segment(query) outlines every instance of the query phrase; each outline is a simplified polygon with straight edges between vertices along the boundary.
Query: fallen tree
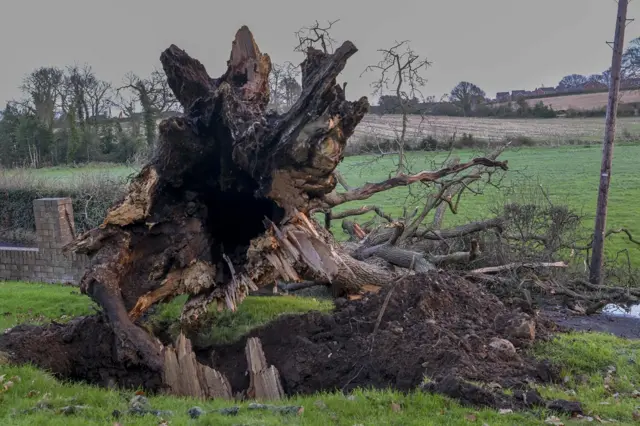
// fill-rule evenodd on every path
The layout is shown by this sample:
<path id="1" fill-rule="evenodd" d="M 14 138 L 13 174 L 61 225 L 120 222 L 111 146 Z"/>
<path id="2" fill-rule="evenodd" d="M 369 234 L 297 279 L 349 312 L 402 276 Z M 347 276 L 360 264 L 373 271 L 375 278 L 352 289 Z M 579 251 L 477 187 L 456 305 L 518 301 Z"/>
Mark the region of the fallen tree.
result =
<path id="1" fill-rule="evenodd" d="M 184 293 L 190 294 L 182 319 L 194 322 L 212 301 L 232 311 L 249 291 L 273 283 L 280 278 L 296 282 L 309 277 L 331 281 L 336 293 L 357 293 L 365 284 L 387 285 L 394 277 L 388 271 L 350 256 L 309 216 L 312 211 L 329 209 L 349 201 L 364 200 L 379 192 L 414 183 L 431 183 L 470 169 L 507 168 L 506 163 L 490 158 L 477 158 L 434 171 L 423 171 L 409 175 L 399 173 L 384 181 L 337 192 L 334 171 L 341 160 L 346 143 L 369 106 L 366 97 L 354 102 L 347 101 L 336 78 L 357 49 L 347 41 L 332 54 L 310 48 L 302 65 L 302 96 L 288 112 L 282 115 L 268 114 L 270 58 L 259 50 L 249 30 L 244 26 L 236 35 L 225 75 L 211 80 L 202 64 L 174 45 L 162 53 L 161 59 L 169 85 L 187 113 L 160 123 L 160 141 L 155 159 L 134 179 L 125 198 L 110 210 L 101 226 L 79 237 L 68 249 L 91 256 L 93 262 L 81 282 L 81 288 L 102 306 L 123 344 L 118 349 L 122 357 L 157 368 L 162 365 L 158 348 L 134 323 L 151 305 Z"/>
<path id="2" fill-rule="evenodd" d="M 467 261 L 478 255 L 477 243 L 466 252 L 427 257 L 408 246 L 415 237 L 443 239 L 447 232 L 420 227 L 428 212 L 445 202 L 454 213 L 458 206 L 451 195 L 496 169 L 507 170 L 507 163 L 496 160 L 499 150 L 486 157 L 453 163 L 440 169 L 409 174 L 401 171 L 383 181 L 337 190 L 336 167 L 343 158 L 347 141 L 369 107 L 366 97 L 348 102 L 336 78 L 357 49 L 351 42 L 345 42 L 332 54 L 309 47 L 302 65 L 302 95 L 284 115 L 268 112 L 270 58 L 260 52 L 249 29 L 243 26 L 236 34 L 226 72 L 220 78 L 210 78 L 203 65 L 173 44 L 160 57 L 168 83 L 186 114 L 164 120 L 159 126 L 159 140 L 156 155 L 131 182 L 127 194 L 110 209 L 102 225 L 78 237 L 66 250 L 88 255 L 92 261 L 80 283 L 81 290 L 101 306 L 107 322 L 90 319 L 43 331 L 58 346 L 68 338 L 96 329 L 96 335 L 111 335 L 113 361 L 120 375 L 122 368 L 142 370 L 145 384 L 156 373 L 178 377 L 176 362 L 167 365 L 167 348 L 135 323 L 152 306 L 184 293 L 189 296 L 180 319 L 186 324 L 195 325 L 210 305 L 233 310 L 249 292 L 281 281 L 290 282 L 313 281 L 331 284 L 335 295 L 354 295 L 371 288 L 389 286 L 399 274 L 366 259 L 374 254 L 397 266 L 423 272 L 453 261 Z M 360 245 L 356 253 L 336 243 L 331 233 L 311 218 L 314 212 L 326 212 L 346 202 L 366 200 L 378 192 L 419 183 L 436 189 L 427 197 L 423 209 L 386 228 L 387 237 Z M 21 356 L 39 365 L 47 365 L 46 355 L 25 344 L 31 351 Z M 500 226 L 499 221 L 470 225 L 474 230 Z M 36 340 L 37 331 L 30 330 L 27 336 Z M 3 336 L 5 347 L 12 337 Z M 57 351 L 64 358 L 67 349 Z"/>

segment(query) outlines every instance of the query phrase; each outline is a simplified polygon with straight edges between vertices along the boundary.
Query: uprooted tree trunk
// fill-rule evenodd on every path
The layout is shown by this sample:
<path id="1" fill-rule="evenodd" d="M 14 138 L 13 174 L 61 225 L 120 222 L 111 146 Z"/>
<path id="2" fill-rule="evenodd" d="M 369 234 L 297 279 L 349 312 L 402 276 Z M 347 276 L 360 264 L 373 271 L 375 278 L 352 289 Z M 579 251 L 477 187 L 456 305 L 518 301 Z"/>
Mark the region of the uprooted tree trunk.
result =
<path id="1" fill-rule="evenodd" d="M 365 97 L 351 103 L 335 80 L 357 48 L 347 41 L 331 55 L 310 48 L 302 65 L 302 93 L 296 104 L 283 116 L 265 112 L 269 99 L 268 78 L 271 67 L 270 57 L 260 52 L 249 29 L 243 26 L 236 34 L 226 72 L 218 79 L 210 78 L 203 65 L 173 44 L 161 54 L 161 61 L 171 88 L 186 114 L 164 120 L 159 127 L 159 145 L 154 159 L 134 178 L 125 197 L 109 211 L 102 225 L 81 236 L 66 249 L 88 255 L 92 261 L 81 282 L 81 289 L 102 307 L 115 337 L 115 358 L 119 363 L 165 373 L 166 348 L 134 323 L 149 307 L 184 293 L 189 295 L 181 320 L 195 323 L 210 303 L 233 310 L 249 291 L 281 281 L 315 280 L 331 283 L 337 293 L 356 293 L 369 284 L 388 285 L 394 277 L 388 270 L 356 259 L 335 243 L 329 233 L 309 217 L 313 211 L 325 211 L 345 202 L 367 199 L 375 193 L 417 182 L 432 182 L 476 166 L 506 168 L 506 164 L 484 157 L 431 172 L 425 171 L 412 175 L 399 174 L 388 180 L 338 192 L 334 171 L 342 159 L 346 143 L 369 107 Z"/>

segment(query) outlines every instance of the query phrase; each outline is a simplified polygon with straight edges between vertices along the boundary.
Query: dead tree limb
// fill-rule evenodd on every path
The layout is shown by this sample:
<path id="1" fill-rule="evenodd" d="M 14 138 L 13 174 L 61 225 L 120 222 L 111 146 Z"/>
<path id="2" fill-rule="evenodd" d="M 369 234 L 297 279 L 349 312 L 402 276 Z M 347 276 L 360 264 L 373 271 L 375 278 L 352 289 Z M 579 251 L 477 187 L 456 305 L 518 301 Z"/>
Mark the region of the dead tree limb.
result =
<path id="1" fill-rule="evenodd" d="M 356 189 L 342 193 L 333 193 L 329 194 L 324 198 L 329 207 L 333 207 L 350 201 L 365 200 L 377 193 L 401 186 L 406 186 L 418 182 L 433 182 L 446 176 L 453 175 L 477 165 L 480 165 L 508 170 L 507 161 L 497 161 L 482 157 L 475 158 L 465 163 L 447 167 L 441 169 L 436 171 L 423 171 L 413 175 L 400 174 L 387 180 L 377 183 L 369 183 Z"/>
<path id="2" fill-rule="evenodd" d="M 565 262 L 559 261 L 561 262 L 548 262 L 526 263 L 512 263 L 510 264 L 476 269 L 468 272 L 470 274 L 487 274 L 496 273 L 523 268 L 535 269 L 536 268 L 565 268 L 568 266 Z"/>
<path id="3" fill-rule="evenodd" d="M 393 218 L 389 215 L 384 213 L 380 207 L 371 205 L 366 205 L 361 207 L 342 211 L 341 212 L 333 213 L 331 214 L 332 219 L 342 219 L 347 217 L 365 214 L 369 212 L 375 212 L 379 216 L 389 222 L 393 222 Z"/>

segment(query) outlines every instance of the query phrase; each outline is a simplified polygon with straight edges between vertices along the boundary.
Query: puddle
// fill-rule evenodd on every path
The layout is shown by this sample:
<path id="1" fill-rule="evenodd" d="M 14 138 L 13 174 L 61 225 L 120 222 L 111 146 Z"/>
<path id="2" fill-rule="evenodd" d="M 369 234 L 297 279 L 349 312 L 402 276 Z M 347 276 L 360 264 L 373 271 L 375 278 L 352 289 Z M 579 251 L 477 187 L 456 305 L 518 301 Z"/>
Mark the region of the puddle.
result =
<path id="1" fill-rule="evenodd" d="M 628 310 L 622 307 L 614 304 L 609 304 L 602 309 L 602 313 L 615 316 L 618 316 L 640 318 L 640 304 L 632 305 Z"/>

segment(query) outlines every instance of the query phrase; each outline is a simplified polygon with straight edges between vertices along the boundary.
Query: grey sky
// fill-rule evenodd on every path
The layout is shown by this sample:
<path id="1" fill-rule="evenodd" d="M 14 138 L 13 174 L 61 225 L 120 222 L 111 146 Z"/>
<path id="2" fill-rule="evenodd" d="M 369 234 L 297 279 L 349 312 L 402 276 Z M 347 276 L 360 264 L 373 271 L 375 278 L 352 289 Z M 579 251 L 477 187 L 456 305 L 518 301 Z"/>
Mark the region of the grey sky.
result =
<path id="1" fill-rule="evenodd" d="M 555 85 L 562 76 L 571 73 L 589 74 L 602 71 L 610 65 L 611 50 L 604 42 L 613 38 L 617 5 L 614 0 L 404 0 L 387 1 L 339 0 L 308 1 L 298 0 L 171 0 L 4 0 L 0 17 L 1 41 L 0 100 L 19 97 L 18 87 L 24 75 L 39 66 L 51 65 L 64 66 L 75 62 L 91 64 L 99 77 L 117 84 L 129 70 L 145 76 L 158 64 L 161 51 L 174 43 L 205 64 L 210 74 L 215 77 L 223 72 L 235 32 L 244 23 L 251 29 L 262 51 L 269 54 L 274 62 L 301 61 L 301 54 L 292 52 L 295 30 L 317 19 L 321 21 L 340 19 L 333 34 L 338 41 L 350 39 L 360 50 L 352 59 L 341 77 L 349 82 L 346 95 L 350 98 L 370 94 L 370 76 L 359 77 L 366 65 L 379 61 L 378 48 L 390 46 L 396 40 L 409 39 L 417 52 L 428 57 L 434 64 L 428 71 L 428 84 L 424 93 L 439 96 L 447 92 L 459 81 L 468 80 L 479 85 L 492 97 L 497 90 L 532 89 L 540 85 Z M 628 26 L 626 41 L 640 34 L 640 20 Z M 633 1 L 629 8 L 629 16 L 634 17 L 637 10 Z"/>

